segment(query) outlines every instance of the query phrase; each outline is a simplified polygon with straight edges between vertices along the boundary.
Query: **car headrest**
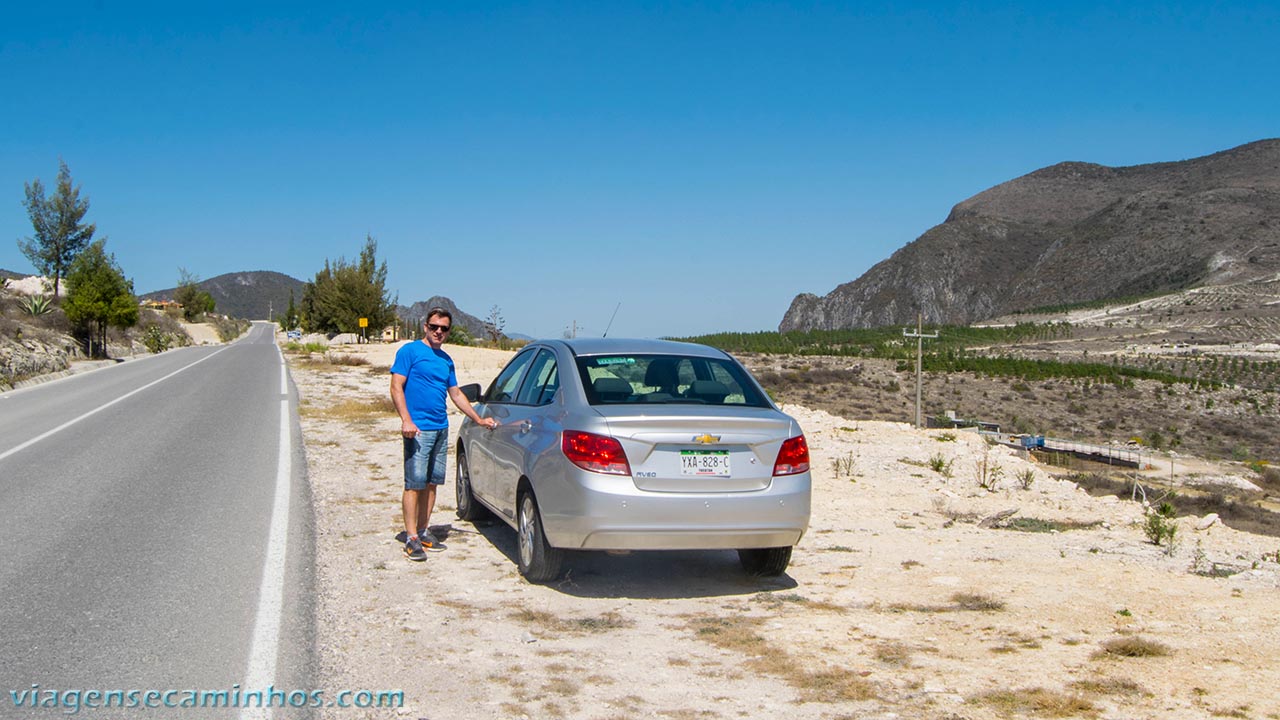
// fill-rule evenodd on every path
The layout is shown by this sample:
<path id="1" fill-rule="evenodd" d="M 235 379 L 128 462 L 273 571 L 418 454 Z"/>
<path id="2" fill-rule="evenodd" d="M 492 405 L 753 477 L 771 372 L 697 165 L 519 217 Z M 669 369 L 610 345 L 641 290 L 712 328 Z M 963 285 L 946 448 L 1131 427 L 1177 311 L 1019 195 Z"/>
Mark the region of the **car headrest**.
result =
<path id="1" fill-rule="evenodd" d="M 629 382 L 620 378 L 614 377 L 601 377 L 593 381 L 592 386 L 594 392 L 598 398 L 605 400 L 615 400 L 624 399 L 632 394 L 632 388 Z"/>

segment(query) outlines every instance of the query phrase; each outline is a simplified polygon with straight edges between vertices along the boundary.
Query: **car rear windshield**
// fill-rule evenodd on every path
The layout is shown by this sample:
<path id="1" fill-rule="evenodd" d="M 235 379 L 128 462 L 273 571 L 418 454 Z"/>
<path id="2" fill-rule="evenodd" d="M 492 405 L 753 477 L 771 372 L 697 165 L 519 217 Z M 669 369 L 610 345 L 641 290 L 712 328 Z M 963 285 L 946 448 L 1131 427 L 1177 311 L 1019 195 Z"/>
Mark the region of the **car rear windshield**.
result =
<path id="1" fill-rule="evenodd" d="M 729 359 L 667 355 L 610 355 L 579 357 L 577 361 L 586 396 L 591 405 L 635 403 L 680 404 L 704 404 L 761 407 L 770 407 L 767 400 L 750 380 L 742 367 Z"/>

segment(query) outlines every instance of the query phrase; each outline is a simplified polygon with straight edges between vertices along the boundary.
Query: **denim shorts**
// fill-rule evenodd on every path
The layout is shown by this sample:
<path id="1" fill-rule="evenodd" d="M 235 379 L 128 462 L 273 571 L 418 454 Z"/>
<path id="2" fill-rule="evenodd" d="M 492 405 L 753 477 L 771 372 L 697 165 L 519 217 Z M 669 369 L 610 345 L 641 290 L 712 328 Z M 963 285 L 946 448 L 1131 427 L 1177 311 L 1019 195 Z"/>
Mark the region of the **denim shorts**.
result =
<path id="1" fill-rule="evenodd" d="M 422 430 L 413 438 L 403 438 L 404 453 L 404 490 L 425 490 L 428 484 L 441 485 L 445 482 L 448 442 L 448 428 L 438 430 Z"/>

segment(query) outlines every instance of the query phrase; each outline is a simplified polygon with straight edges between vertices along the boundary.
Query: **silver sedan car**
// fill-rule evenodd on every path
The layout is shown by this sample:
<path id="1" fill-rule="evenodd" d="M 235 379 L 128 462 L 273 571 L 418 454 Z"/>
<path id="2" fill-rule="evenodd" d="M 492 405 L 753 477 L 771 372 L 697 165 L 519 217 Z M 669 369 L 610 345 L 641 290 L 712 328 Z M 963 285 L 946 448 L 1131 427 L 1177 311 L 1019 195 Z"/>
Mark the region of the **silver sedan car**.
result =
<path id="1" fill-rule="evenodd" d="M 808 446 L 798 422 L 780 411 L 742 365 L 721 350 L 685 342 L 611 339 L 542 340 L 523 347 L 482 394 L 478 385 L 463 387 L 481 416 L 499 421 L 493 430 L 464 421 L 456 447 L 457 514 L 467 521 L 495 515 L 517 530 L 519 572 L 531 581 L 544 582 L 560 576 L 565 550 L 654 550 L 737 549 L 744 569 L 757 576 L 782 574 L 809 522 L 811 487 Z"/>

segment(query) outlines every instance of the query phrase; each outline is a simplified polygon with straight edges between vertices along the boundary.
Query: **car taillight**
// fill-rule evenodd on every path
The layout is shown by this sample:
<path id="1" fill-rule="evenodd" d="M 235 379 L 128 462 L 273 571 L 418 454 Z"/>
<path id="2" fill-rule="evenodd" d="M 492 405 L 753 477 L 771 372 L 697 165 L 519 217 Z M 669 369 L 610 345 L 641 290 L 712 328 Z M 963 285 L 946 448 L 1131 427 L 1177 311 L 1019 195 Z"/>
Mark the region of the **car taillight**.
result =
<path id="1" fill-rule="evenodd" d="M 796 474 L 807 472 L 810 466 L 810 459 L 806 439 L 801 435 L 786 440 L 780 448 L 773 470 L 773 476 Z"/>
<path id="2" fill-rule="evenodd" d="M 562 449 L 565 456 L 575 465 L 588 471 L 607 474 L 631 475 L 628 461 L 621 443 L 615 438 L 586 432 L 565 430 L 562 436 Z"/>

